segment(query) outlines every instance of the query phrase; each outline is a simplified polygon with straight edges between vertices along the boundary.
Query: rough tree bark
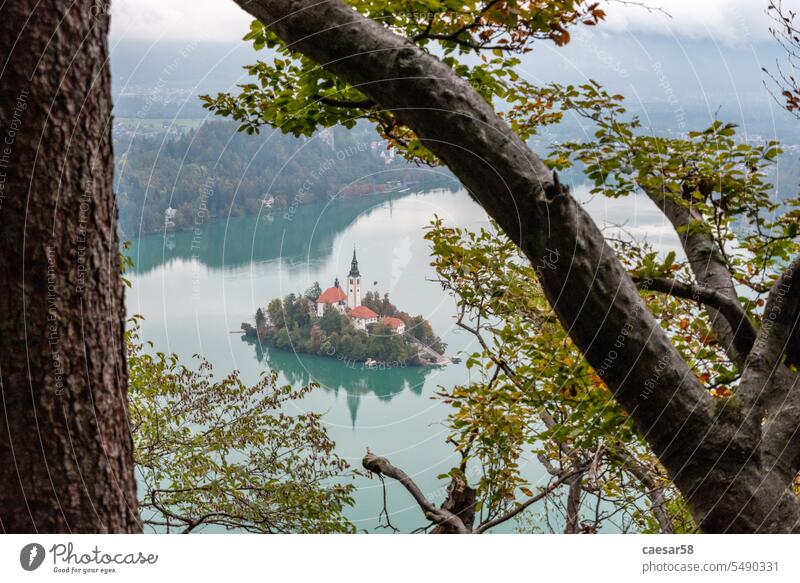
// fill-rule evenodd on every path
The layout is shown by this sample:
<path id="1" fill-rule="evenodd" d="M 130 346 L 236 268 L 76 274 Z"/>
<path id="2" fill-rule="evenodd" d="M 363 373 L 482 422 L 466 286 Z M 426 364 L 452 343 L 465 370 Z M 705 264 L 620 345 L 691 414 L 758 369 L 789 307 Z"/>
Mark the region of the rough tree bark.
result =
<path id="1" fill-rule="evenodd" d="M 123 289 L 120 276 L 115 197 L 112 188 L 111 100 L 107 39 L 109 20 L 106 1 L 82 0 L 67 3 L 54 0 L 17 0 L 0 4 L 0 209 L 4 246 L 0 259 L 0 438 L 0 529 L 6 532 L 139 532 L 131 437 L 127 414 L 127 373 L 123 341 L 124 323 Z"/>
<path id="2" fill-rule="evenodd" d="M 687 500 L 700 529 L 710 532 L 785 532 L 798 530 L 800 505 L 789 487 L 789 475 L 798 470 L 796 456 L 781 456 L 781 468 L 762 448 L 764 409 L 746 405 L 739 397 L 716 402 L 698 381 L 645 306 L 636 287 L 590 217 L 546 167 L 466 81 L 433 56 L 374 21 L 365 18 L 338 0 L 236 0 L 240 6 L 264 23 L 286 43 L 355 86 L 380 107 L 393 110 L 454 173 L 471 194 L 524 253 L 536 269 L 545 294 L 568 333 L 633 418 Z M 742 385 L 771 383 L 788 392 L 796 376 L 786 368 L 777 380 L 762 369 L 745 368 Z M 798 409 L 770 413 L 778 418 L 795 415 Z M 776 427 L 773 452 L 780 450 L 780 433 Z M 776 327 L 797 317 L 785 314 Z M 709 278 L 702 281 L 715 288 Z M 718 318 L 720 327 L 728 323 Z"/>

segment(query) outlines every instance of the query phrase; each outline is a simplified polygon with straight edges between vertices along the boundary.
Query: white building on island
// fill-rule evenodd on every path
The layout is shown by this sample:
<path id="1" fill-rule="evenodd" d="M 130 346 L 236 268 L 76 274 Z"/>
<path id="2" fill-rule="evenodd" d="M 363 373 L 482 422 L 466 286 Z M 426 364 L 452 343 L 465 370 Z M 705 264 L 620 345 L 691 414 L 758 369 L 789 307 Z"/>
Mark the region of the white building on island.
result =
<path id="1" fill-rule="evenodd" d="M 351 268 L 347 278 L 347 286 L 344 290 L 339 283 L 338 276 L 334 282 L 334 286 L 326 289 L 317 300 L 317 316 L 322 317 L 326 305 L 330 305 L 342 313 L 361 306 L 362 299 L 361 276 L 359 271 L 357 258 L 355 248 L 351 264 Z"/>
<path id="2" fill-rule="evenodd" d="M 344 290 L 340 287 L 338 278 L 335 278 L 334 286 L 327 289 L 321 294 L 317 300 L 317 317 L 323 317 L 326 305 L 329 305 L 341 313 L 345 313 L 347 306 L 347 295 Z"/>
<path id="3" fill-rule="evenodd" d="M 369 308 L 362 305 L 363 306 L 358 306 L 350 310 L 348 314 L 356 328 L 362 330 L 366 331 L 368 325 L 376 323 L 378 319 L 378 314 Z"/>

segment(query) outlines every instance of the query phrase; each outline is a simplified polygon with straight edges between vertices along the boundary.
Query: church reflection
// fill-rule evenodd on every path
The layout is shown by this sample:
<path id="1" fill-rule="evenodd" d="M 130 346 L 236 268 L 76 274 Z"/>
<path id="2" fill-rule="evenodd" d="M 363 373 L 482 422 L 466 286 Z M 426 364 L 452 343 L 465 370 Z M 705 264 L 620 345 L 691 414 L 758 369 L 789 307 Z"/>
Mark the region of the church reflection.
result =
<path id="1" fill-rule="evenodd" d="M 266 368 L 277 371 L 282 376 L 282 380 L 295 386 L 300 386 L 315 382 L 322 388 L 337 395 L 345 393 L 352 424 L 355 428 L 361 399 L 370 395 L 387 402 L 400 393 L 407 390 L 419 396 L 422 392 L 426 377 L 434 371 L 436 367 L 398 367 L 382 369 L 363 369 L 361 363 L 345 363 L 336 359 L 305 354 L 300 354 L 267 347 L 252 338 L 242 337 L 244 341 L 253 346 L 257 360 L 264 364 Z"/>

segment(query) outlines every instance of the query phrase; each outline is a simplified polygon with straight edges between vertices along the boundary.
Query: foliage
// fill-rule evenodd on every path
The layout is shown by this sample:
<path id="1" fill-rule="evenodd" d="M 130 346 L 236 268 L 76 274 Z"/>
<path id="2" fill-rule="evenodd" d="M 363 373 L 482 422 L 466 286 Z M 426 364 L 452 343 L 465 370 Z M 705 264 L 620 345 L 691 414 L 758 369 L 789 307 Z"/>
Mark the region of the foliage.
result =
<path id="1" fill-rule="evenodd" d="M 385 293 L 381 298 L 377 292 L 367 291 L 361 303 L 376 312 L 380 317 L 395 317 L 403 320 L 406 327 L 406 333 L 412 336 L 442 355 L 447 348 L 447 344 L 443 342 L 441 338 L 436 335 L 428 321 L 421 315 L 411 316 L 407 313 L 400 310 L 390 301 L 389 294 Z"/>
<path id="2" fill-rule="evenodd" d="M 266 323 L 266 317 L 262 309 L 258 308 L 255 315 L 255 321 L 257 328 L 261 328 L 265 327 Z"/>
<path id="3" fill-rule="evenodd" d="M 322 289 L 318 281 L 315 281 L 313 285 L 307 290 L 304 295 L 311 300 L 316 301 L 322 293 Z"/>
<path id="4" fill-rule="evenodd" d="M 473 383 L 441 391 L 439 396 L 454 409 L 449 417 L 450 439 L 468 464 L 480 467 L 480 478 L 475 486 L 483 521 L 504 513 L 533 492 L 519 469 L 534 455 L 555 478 L 589 459 L 585 493 L 598 501 L 587 505 L 596 510 L 583 526 L 594 532 L 610 519 L 622 529 L 648 530 L 653 519 L 643 498 L 645 489 L 636 474 L 646 472 L 659 486 L 662 494 L 679 505 L 679 496 L 666 479 L 666 475 L 625 412 L 613 398 L 598 372 L 590 367 L 551 312 L 536 282 L 535 269 L 521 257 L 518 250 L 506 237 L 492 228 L 476 232 L 446 226 L 437 218 L 425 237 L 432 243 L 434 265 L 443 287 L 457 297 L 458 324 L 478 339 L 482 349 L 467 356 L 466 365 L 473 373 Z M 555 496 L 548 503 L 559 505 Z"/>
<path id="5" fill-rule="evenodd" d="M 652 489 L 641 479 L 642 470 L 658 483 L 674 528 L 680 531 L 694 528 L 685 505 L 644 441 L 602 382 L 603 370 L 593 371 L 556 321 L 535 282 L 537 269 L 548 269 L 547 262 L 531 267 L 508 240 L 495 231 L 472 232 L 446 227 L 438 220 L 427 236 L 432 241 L 436 269 L 445 288 L 457 295 L 460 323 L 481 339 L 483 350 L 469 356 L 466 366 L 478 370 L 483 381 L 440 394 L 456 411 L 450 416 L 454 442 L 465 459 L 479 463 L 483 473 L 476 486 L 484 512 L 500 514 L 529 490 L 519 472 L 520 458 L 534 453 L 554 476 L 562 474 L 566 448 L 567 467 L 576 467 L 575 458 L 595 458 L 595 468 L 584 494 L 611 505 L 609 515 L 600 511 L 604 504 L 590 505 L 598 510 L 583 526 L 592 532 L 614 514 L 617 525 L 647 532 L 664 528 L 652 511 L 654 500 L 643 506 L 641 496 Z M 626 115 L 621 96 L 609 94 L 593 81 L 579 87 L 551 85 L 535 90 L 554 116 L 575 115 L 594 125 L 593 139 L 554 145 L 547 163 L 559 171 L 578 163 L 593 185 L 592 194 L 614 198 L 644 191 L 656 202 L 667 200 L 689 211 L 692 221 L 677 233 L 682 237 L 701 234 L 713 245 L 736 283 L 749 291 L 740 298 L 748 318 L 759 323 L 765 294 L 790 258 L 798 254 L 798 199 L 776 200 L 766 176 L 781 150 L 776 142 L 752 145 L 737 139 L 735 126 L 717 121 L 708 128 L 674 139 L 644 133 L 638 119 Z M 713 396 L 724 399 L 734 393 L 741 369 L 732 362 L 714 334 L 708 312 L 692 300 L 643 291 L 645 301 L 692 370 Z M 697 286 L 690 264 L 673 253 L 658 254 L 645 242 L 625 238 L 614 241 L 617 253 L 636 281 L 666 278 Z M 563 503 L 556 497 L 549 497 L 545 507 Z"/>
<path id="6" fill-rule="evenodd" d="M 451 416 L 452 438 L 462 455 L 479 463 L 483 473 L 477 488 L 485 513 L 501 513 L 527 489 L 518 469 L 524 453 L 535 454 L 555 476 L 563 472 L 565 447 L 572 452 L 567 467 L 575 467 L 574 457 L 595 455 L 598 463 L 586 494 L 611 505 L 616 523 L 647 532 L 663 528 L 646 509 L 639 500 L 648 487 L 640 478 L 642 468 L 663 487 L 664 504 L 677 530 L 693 529 L 685 504 L 627 416 L 604 386 L 602 370 L 593 371 L 556 321 L 535 282 L 537 269 L 547 269 L 547 261 L 531 267 L 509 241 L 494 231 L 471 232 L 446 227 L 438 220 L 427 236 L 432 241 L 436 268 L 444 286 L 458 297 L 460 323 L 481 339 L 483 350 L 468 357 L 467 366 L 479 370 L 483 381 L 441 393 L 456 410 Z M 766 293 L 789 259 L 798 253 L 797 235 L 798 199 L 776 200 L 766 176 L 781 150 L 776 142 L 752 145 L 737 139 L 735 126 L 717 121 L 708 128 L 674 139 L 643 133 L 638 118 L 626 116 L 622 96 L 609 94 L 594 81 L 578 87 L 550 85 L 535 91 L 555 116 L 575 115 L 594 125 L 593 139 L 554 145 L 547 163 L 559 171 L 578 163 L 593 185 L 592 194 L 614 198 L 644 191 L 657 203 L 666 199 L 688 210 L 693 221 L 677 231 L 680 237 L 702 234 L 715 248 L 736 283 L 749 291 L 740 298 L 748 318 L 759 323 Z M 645 301 L 692 370 L 713 396 L 724 399 L 734 393 L 742 370 L 732 362 L 714 334 L 708 312 L 692 300 L 643 291 Z M 661 278 L 697 285 L 689 263 L 674 253 L 658 254 L 647 243 L 627 237 L 614 241 L 617 253 L 637 282 Z M 595 529 L 609 517 L 598 511 L 584 526 Z M 552 496 L 545 506 L 561 503 Z"/>
<path id="7" fill-rule="evenodd" d="M 253 386 L 244 383 L 237 372 L 216 380 L 210 363 L 199 357 L 197 370 L 190 370 L 173 355 L 148 351 L 153 345 L 140 342 L 138 325 L 127 331 L 130 415 L 139 484 L 140 507 L 144 523 L 158 531 L 190 532 L 210 527 L 269 533 L 310 532 L 352 532 L 355 528 L 341 515 L 345 507 L 353 504 L 349 465 L 334 453 L 334 447 L 317 413 L 290 415 L 284 411 L 316 387 L 311 385 L 299 389 L 277 385 L 277 373 L 265 373 Z"/>
<path id="8" fill-rule="evenodd" d="M 766 179 L 782 149 L 776 141 L 750 145 L 737 137 L 735 125 L 718 121 L 702 131 L 693 131 L 681 138 L 667 138 L 646 133 L 635 115 L 627 118 L 622 96 L 609 94 L 593 81 L 580 87 L 551 85 L 541 90 L 559 107 L 595 124 L 594 139 L 578 142 L 566 142 L 553 148 L 548 163 L 559 171 L 579 162 L 593 185 L 592 193 L 614 198 L 642 191 L 661 207 L 667 201 L 686 210 L 692 218 L 687 224 L 677 227 L 678 237 L 701 235 L 709 241 L 740 290 L 739 300 L 748 318 L 756 324 L 761 322 L 765 296 L 789 260 L 800 252 L 798 224 L 800 217 L 800 199 L 796 196 L 779 199 Z M 653 312 L 672 333 L 673 340 L 686 361 L 691 363 L 699 378 L 724 395 L 741 372 L 727 357 L 715 339 L 708 315 L 691 300 L 663 299 L 650 303 Z M 674 254 L 659 257 L 646 243 L 617 240 L 616 250 L 636 281 L 657 278 L 702 285 L 697 281 L 687 260 L 676 260 Z"/>
<path id="9" fill-rule="evenodd" d="M 796 72 L 800 63 L 800 27 L 798 23 L 796 11 L 786 7 L 781 0 L 770 0 L 767 10 L 767 14 L 773 23 L 769 31 L 785 53 L 783 65 L 779 59 L 776 64 L 777 71 L 773 73 L 766 68 L 762 68 L 763 72 L 767 74 L 773 83 L 773 89 L 778 92 L 774 96 L 778 104 L 800 120 L 800 86 L 797 79 Z"/>
<path id="10" fill-rule="evenodd" d="M 717 120 L 709 127 L 680 138 L 665 138 L 643 132 L 639 120 L 634 116 L 627 119 L 622 96 L 609 94 L 594 81 L 579 87 L 553 85 L 541 90 L 554 104 L 587 120 L 595 126 L 594 139 L 560 144 L 553 149 L 548 163 L 560 171 L 577 161 L 583 164 L 587 178 L 594 184 L 593 193 L 611 197 L 625 196 L 641 189 L 656 199 L 664 197 L 692 211 L 695 220 L 678 234 L 703 233 L 713 241 L 736 281 L 756 292 L 764 292 L 774 281 L 779 270 L 797 251 L 798 220 L 800 216 L 800 199 L 777 200 L 772 186 L 764 179 L 782 150 L 776 141 L 752 145 L 737 138 L 735 125 Z"/>
<path id="11" fill-rule="evenodd" d="M 569 28 L 577 24 L 594 26 L 606 17 L 598 2 L 575 0 L 539 0 L 532 2 L 513 0 L 456 1 L 450 0 L 349 0 L 348 4 L 428 50 L 441 52 L 443 61 L 467 81 L 490 103 L 512 105 L 507 115 L 514 125 L 528 135 L 535 131 L 536 121 L 541 123 L 545 104 L 527 99 L 529 84 L 514 71 L 520 60 L 512 55 L 530 52 L 536 40 L 549 40 L 560 46 L 570 42 Z M 339 125 L 352 129 L 358 120 L 367 120 L 375 126 L 380 136 L 389 141 L 389 145 L 411 160 L 431 164 L 438 162 L 409 128 L 405 127 L 393 112 L 380 109 L 361 92 L 286 45 L 260 21 L 254 21 L 245 39 L 252 42 L 256 50 L 271 49 L 275 55 L 268 61 L 259 61 L 246 69 L 253 81 L 241 85 L 239 94 L 224 93 L 203 96 L 204 106 L 215 113 L 236 120 L 240 130 L 254 135 L 266 124 L 287 133 L 309 136 L 319 129 Z"/>

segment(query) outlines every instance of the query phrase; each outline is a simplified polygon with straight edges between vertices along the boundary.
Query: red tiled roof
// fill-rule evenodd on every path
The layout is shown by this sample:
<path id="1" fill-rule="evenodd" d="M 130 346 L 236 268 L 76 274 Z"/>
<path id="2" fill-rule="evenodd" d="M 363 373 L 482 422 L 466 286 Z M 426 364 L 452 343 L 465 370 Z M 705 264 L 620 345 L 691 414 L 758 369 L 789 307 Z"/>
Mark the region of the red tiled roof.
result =
<path id="1" fill-rule="evenodd" d="M 316 303 L 329 304 L 336 303 L 340 301 L 346 301 L 347 295 L 341 287 L 335 287 L 335 286 L 327 289 L 321 294 Z"/>
<path id="2" fill-rule="evenodd" d="M 350 311 L 350 317 L 354 318 L 365 319 L 377 318 L 378 314 L 373 311 L 366 306 L 360 305 Z"/>
<path id="3" fill-rule="evenodd" d="M 405 324 L 401 319 L 393 317 L 385 317 L 381 322 L 389 326 L 394 330 L 397 330 L 400 326 L 404 326 Z"/>

